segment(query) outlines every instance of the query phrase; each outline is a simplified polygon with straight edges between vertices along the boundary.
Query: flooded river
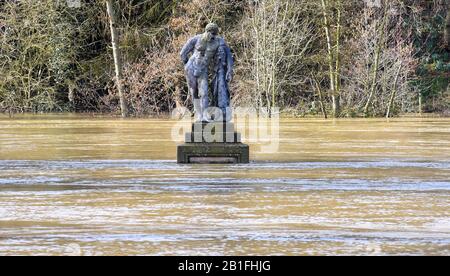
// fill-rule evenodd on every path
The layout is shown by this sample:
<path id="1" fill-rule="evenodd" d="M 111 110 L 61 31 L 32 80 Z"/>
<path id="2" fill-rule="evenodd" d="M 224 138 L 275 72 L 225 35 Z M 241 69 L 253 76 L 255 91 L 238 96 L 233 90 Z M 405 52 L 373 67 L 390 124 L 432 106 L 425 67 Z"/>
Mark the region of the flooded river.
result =
<path id="1" fill-rule="evenodd" d="M 116 119 L 75 115 L 0 117 L 0 255 L 194 255 L 242 255 L 411 254 L 450 255 L 450 119 L 423 118 L 365 119 L 322 120 L 318 119 L 282 119 L 280 129 L 280 147 L 278 153 L 261 153 L 257 144 L 251 143 L 251 163 L 247 165 L 176 165 L 176 143 L 170 138 L 174 121 L 162 119 Z"/>

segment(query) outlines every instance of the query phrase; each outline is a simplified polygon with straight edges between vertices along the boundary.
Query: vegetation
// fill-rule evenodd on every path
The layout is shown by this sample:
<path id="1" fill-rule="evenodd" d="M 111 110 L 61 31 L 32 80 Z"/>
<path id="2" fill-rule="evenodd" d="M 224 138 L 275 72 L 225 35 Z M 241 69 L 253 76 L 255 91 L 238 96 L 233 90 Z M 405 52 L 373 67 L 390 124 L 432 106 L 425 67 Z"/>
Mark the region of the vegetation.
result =
<path id="1" fill-rule="evenodd" d="M 138 116 L 168 112 L 178 106 L 190 106 L 179 50 L 188 37 L 201 32 L 207 23 L 216 22 L 221 26 L 222 34 L 232 47 L 236 62 L 236 71 L 232 89 L 233 104 L 269 108 L 279 106 L 286 112 L 297 115 L 318 114 L 337 117 L 370 116 L 392 116 L 406 112 L 436 112 L 449 114 L 450 100 L 449 84 L 450 68 L 450 8 L 447 0 L 369 0 L 365 1 L 321 0 L 114 0 L 81 1 L 81 6 L 75 0 L 2 0 L 0 6 L 0 112 L 113 112 Z"/>

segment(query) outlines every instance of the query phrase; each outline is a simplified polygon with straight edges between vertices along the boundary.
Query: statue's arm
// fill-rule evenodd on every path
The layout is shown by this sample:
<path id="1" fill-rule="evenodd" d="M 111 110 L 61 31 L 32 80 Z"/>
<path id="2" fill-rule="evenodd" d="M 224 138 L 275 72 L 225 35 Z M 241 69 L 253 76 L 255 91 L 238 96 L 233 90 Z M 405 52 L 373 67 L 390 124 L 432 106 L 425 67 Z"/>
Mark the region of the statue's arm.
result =
<path id="1" fill-rule="evenodd" d="M 181 58 L 181 59 L 185 65 L 189 60 L 189 56 L 188 56 L 194 49 L 197 42 L 198 37 L 194 37 L 190 39 L 189 40 L 183 47 L 180 54 Z"/>

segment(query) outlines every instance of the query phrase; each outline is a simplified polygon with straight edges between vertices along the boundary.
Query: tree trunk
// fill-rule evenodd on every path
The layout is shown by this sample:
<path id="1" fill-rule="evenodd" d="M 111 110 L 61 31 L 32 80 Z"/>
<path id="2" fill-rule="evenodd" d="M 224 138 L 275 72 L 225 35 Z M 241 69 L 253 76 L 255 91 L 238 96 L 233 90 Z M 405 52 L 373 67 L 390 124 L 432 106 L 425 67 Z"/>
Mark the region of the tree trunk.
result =
<path id="1" fill-rule="evenodd" d="M 330 81 L 330 89 L 332 93 L 333 96 L 334 94 L 335 88 L 334 81 L 335 81 L 334 74 L 333 63 L 334 57 L 333 59 L 332 44 L 330 32 L 328 16 L 327 11 L 327 5 L 325 0 L 321 0 L 323 13 L 324 22 L 324 26 L 327 43 L 329 69 Z"/>
<path id="2" fill-rule="evenodd" d="M 389 118 L 391 114 L 391 112 L 396 94 L 397 90 L 397 87 L 398 81 L 402 66 L 402 63 L 400 63 L 398 70 L 395 77 L 394 84 L 394 85 L 390 99 L 387 109 L 386 114 L 386 118 Z"/>
<path id="3" fill-rule="evenodd" d="M 335 64 L 335 92 L 333 98 L 332 97 L 333 103 L 333 110 L 334 116 L 335 118 L 339 116 L 340 110 L 340 90 L 341 78 L 340 73 L 341 69 L 340 58 L 340 47 L 341 25 L 341 10 L 340 1 L 338 1 L 337 6 L 337 17 L 336 40 L 336 45 Z"/>
<path id="4" fill-rule="evenodd" d="M 381 43 L 379 43 L 379 45 L 377 47 L 374 59 L 375 59 L 373 71 L 373 75 L 372 80 L 370 92 L 368 99 L 364 108 L 364 113 L 366 117 L 368 115 L 369 107 L 371 103 L 375 93 L 377 85 L 378 71 L 380 57 L 381 47 Z"/>
<path id="5" fill-rule="evenodd" d="M 321 110 L 322 113 L 325 119 L 327 119 L 327 114 L 324 103 L 323 99 L 323 95 L 322 90 L 320 86 L 320 84 L 317 79 L 315 75 L 313 74 L 312 73 L 312 78 L 314 82 L 316 89 L 318 93 Z"/>
<path id="6" fill-rule="evenodd" d="M 388 13 L 388 3 L 386 0 L 384 4 L 385 5 L 384 16 L 383 21 L 380 27 L 377 40 L 377 44 L 375 52 L 373 72 L 373 77 L 371 85 L 370 93 L 368 99 L 364 108 L 364 112 L 365 116 L 368 116 L 369 108 L 376 91 L 377 83 L 380 58 L 382 47 L 384 43 L 385 37 L 385 28 L 387 23 Z"/>
<path id="7" fill-rule="evenodd" d="M 422 115 L 422 108 L 423 110 L 422 105 L 422 95 L 420 91 L 419 92 L 419 114 Z"/>
<path id="8" fill-rule="evenodd" d="M 445 6 L 447 10 L 447 16 L 445 19 L 444 40 L 445 46 L 448 48 L 446 49 L 450 49 L 450 0 L 445 0 Z"/>
<path id="9" fill-rule="evenodd" d="M 336 56 L 333 52 L 332 39 L 330 29 L 330 25 L 328 13 L 327 11 L 328 7 L 326 0 L 321 0 L 323 16 L 325 33 L 327 42 L 328 60 L 329 71 L 330 85 L 331 96 L 332 100 L 332 105 L 333 115 L 336 119 L 339 115 L 340 111 L 339 94 L 337 80 L 338 82 L 339 76 L 336 75 L 339 74 L 339 66 L 340 68 L 339 59 L 339 47 L 340 25 L 340 10 L 338 7 L 338 16 L 336 46 Z"/>
<path id="10" fill-rule="evenodd" d="M 109 17 L 111 33 L 112 46 L 115 66 L 117 87 L 118 89 L 122 117 L 126 117 L 128 115 L 128 111 L 126 101 L 124 97 L 123 85 L 122 64 L 121 56 L 120 52 L 119 39 L 117 30 L 116 25 L 117 20 L 116 17 L 113 4 L 114 0 L 106 0 L 107 12 Z"/>

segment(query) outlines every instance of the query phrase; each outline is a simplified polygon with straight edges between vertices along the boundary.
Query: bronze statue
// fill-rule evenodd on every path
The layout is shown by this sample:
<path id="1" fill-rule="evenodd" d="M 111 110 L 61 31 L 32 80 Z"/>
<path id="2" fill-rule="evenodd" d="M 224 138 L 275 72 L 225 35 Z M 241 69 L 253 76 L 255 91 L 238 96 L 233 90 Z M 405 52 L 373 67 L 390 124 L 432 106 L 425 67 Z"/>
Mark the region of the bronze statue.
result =
<path id="1" fill-rule="evenodd" d="M 219 29 L 216 24 L 211 23 L 207 25 L 204 33 L 193 37 L 185 44 L 181 52 L 181 58 L 185 66 L 185 70 L 189 91 L 192 97 L 196 117 L 196 121 L 209 121 L 206 115 L 206 110 L 210 107 L 209 94 L 209 74 L 211 68 L 214 76 L 212 83 L 212 97 L 211 106 L 219 108 L 222 112 L 222 121 L 228 121 L 230 116 L 229 108 L 230 106 L 230 93 L 228 84 L 232 80 L 233 74 L 233 60 L 231 50 L 226 43 L 223 38 L 219 37 Z M 192 53 L 191 57 L 188 56 Z"/>

